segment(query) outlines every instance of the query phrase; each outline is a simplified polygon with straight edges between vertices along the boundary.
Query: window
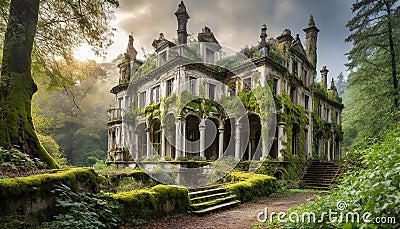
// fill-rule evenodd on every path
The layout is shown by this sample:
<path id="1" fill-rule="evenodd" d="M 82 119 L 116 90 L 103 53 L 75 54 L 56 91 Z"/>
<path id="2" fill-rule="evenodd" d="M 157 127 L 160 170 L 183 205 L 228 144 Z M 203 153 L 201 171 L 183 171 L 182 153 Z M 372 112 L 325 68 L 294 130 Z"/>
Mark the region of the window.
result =
<path id="1" fill-rule="evenodd" d="M 305 95 L 305 109 L 308 110 L 309 110 L 309 96 L 307 95 Z"/>
<path id="2" fill-rule="evenodd" d="M 245 87 L 249 88 L 250 90 L 252 87 L 252 78 L 250 77 L 248 77 L 243 80 L 244 86 Z"/>
<path id="3" fill-rule="evenodd" d="M 335 112 L 335 118 L 336 124 L 340 124 L 339 119 L 339 112 Z"/>
<path id="4" fill-rule="evenodd" d="M 196 86 L 196 81 L 197 79 L 193 77 L 190 77 L 190 92 L 193 94 L 195 94 Z"/>
<path id="5" fill-rule="evenodd" d="M 160 98 L 160 96 L 159 92 L 160 86 L 157 86 L 153 88 L 152 91 L 152 101 L 150 102 L 154 103 L 158 103 Z"/>
<path id="6" fill-rule="evenodd" d="M 125 98 L 125 109 L 128 109 L 130 104 L 130 98 L 131 97 L 127 96 Z"/>
<path id="7" fill-rule="evenodd" d="M 118 98 L 118 108 L 121 109 L 122 109 L 123 99 L 124 98 Z"/>
<path id="8" fill-rule="evenodd" d="M 172 78 L 173 79 L 167 80 L 166 85 L 167 83 L 166 87 L 167 85 L 166 90 L 167 90 L 166 92 L 166 96 L 170 96 L 171 95 L 173 91 L 173 87 L 174 79 Z"/>
<path id="9" fill-rule="evenodd" d="M 206 48 L 206 63 L 209 64 L 214 64 L 214 52 Z"/>
<path id="10" fill-rule="evenodd" d="M 295 87 L 291 87 L 290 92 L 290 96 L 292 103 L 296 105 L 296 88 Z"/>
<path id="11" fill-rule="evenodd" d="M 216 85 L 212 84 L 209 84 L 208 89 L 208 95 L 209 95 L 208 97 L 213 100 L 215 99 L 215 93 Z"/>
<path id="12" fill-rule="evenodd" d="M 331 121 L 330 118 L 330 109 L 326 109 L 326 121 L 330 122 Z"/>
<path id="13" fill-rule="evenodd" d="M 139 108 L 144 108 L 146 105 L 146 92 L 144 91 L 145 92 L 141 92 L 139 95 Z"/>
<path id="14" fill-rule="evenodd" d="M 320 104 L 318 104 L 318 115 L 321 119 L 322 117 L 322 105 Z"/>
<path id="15" fill-rule="evenodd" d="M 277 90 L 278 86 L 278 79 L 274 78 L 273 81 L 273 93 L 276 94 L 279 92 Z"/>
<path id="16" fill-rule="evenodd" d="M 304 70 L 303 80 L 305 85 L 308 86 L 308 71 L 306 70 Z"/>
<path id="17" fill-rule="evenodd" d="M 298 73 L 298 64 L 296 60 L 294 59 L 293 58 L 292 67 L 292 72 L 296 74 Z"/>
<path id="18" fill-rule="evenodd" d="M 159 56 L 159 66 L 160 66 L 164 65 L 167 61 L 167 51 L 164 51 L 160 53 Z"/>

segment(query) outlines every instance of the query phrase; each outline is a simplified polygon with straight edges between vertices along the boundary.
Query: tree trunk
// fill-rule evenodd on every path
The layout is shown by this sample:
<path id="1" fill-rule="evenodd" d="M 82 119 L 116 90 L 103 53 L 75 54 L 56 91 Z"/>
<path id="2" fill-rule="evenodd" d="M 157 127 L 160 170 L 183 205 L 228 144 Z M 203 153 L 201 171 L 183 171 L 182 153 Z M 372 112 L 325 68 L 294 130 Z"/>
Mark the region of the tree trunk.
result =
<path id="1" fill-rule="evenodd" d="M 31 114 L 31 102 L 33 94 L 38 90 L 32 78 L 31 71 L 31 57 L 35 33 L 38 20 L 39 0 L 12 0 L 10 6 L 10 11 L 3 49 L 3 56 L 0 80 L 0 146 L 8 149 L 13 148 L 18 149 L 27 154 L 32 158 L 38 158 L 47 165 L 48 168 L 58 168 L 57 164 L 41 145 L 37 137 L 33 126 Z"/>
<path id="2" fill-rule="evenodd" d="M 393 36 L 393 30 L 391 20 L 392 20 L 391 9 L 390 5 L 386 0 L 385 3 L 386 9 L 388 16 L 388 27 L 389 43 L 391 60 L 392 78 L 393 82 L 394 94 L 394 110 L 398 110 L 399 108 L 399 97 L 398 99 L 399 93 L 399 89 L 397 76 L 396 67 L 396 60 L 394 47 Z"/>

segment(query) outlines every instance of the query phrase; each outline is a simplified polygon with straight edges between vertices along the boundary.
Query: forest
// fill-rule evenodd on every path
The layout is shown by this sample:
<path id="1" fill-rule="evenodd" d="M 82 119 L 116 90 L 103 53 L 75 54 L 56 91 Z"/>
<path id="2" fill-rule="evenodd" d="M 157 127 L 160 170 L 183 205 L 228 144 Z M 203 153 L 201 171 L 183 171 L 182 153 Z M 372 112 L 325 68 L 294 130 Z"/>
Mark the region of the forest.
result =
<path id="1" fill-rule="evenodd" d="M 112 43 L 114 30 L 111 24 L 115 9 L 119 7 L 119 0 L 0 0 L 0 171 L 0 198 L 13 198 L 4 194 L 16 177 L 28 177 L 35 174 L 47 175 L 59 171 L 74 174 L 73 182 L 77 182 L 80 172 L 85 173 L 90 181 L 101 183 L 100 179 L 107 179 L 107 186 L 99 195 L 99 190 L 82 192 L 59 181 L 52 189 L 52 193 L 57 195 L 58 214 L 52 218 L 38 217 L 34 220 L 28 219 L 18 220 L 6 218 L 0 219 L 0 224 L 17 226 L 21 222 L 47 228 L 118 228 L 122 225 L 142 225 L 149 221 L 146 215 L 131 215 L 127 206 L 139 205 L 151 213 L 146 204 L 156 206 L 155 200 L 163 201 L 162 195 L 175 200 L 176 211 L 186 212 L 187 191 L 176 187 L 163 186 L 152 180 L 140 171 L 119 170 L 113 165 L 106 165 L 107 149 L 107 111 L 115 102 L 115 97 L 108 91 L 119 82 L 117 66 L 124 58 L 122 54 L 108 63 L 98 63 L 94 60 L 82 61 L 75 59 L 72 51 L 83 43 L 88 43 L 99 56 L 104 55 Z M 336 187 L 323 193 L 310 203 L 290 208 L 288 212 L 311 212 L 322 213 L 336 207 L 337 202 L 342 200 L 355 204 L 347 206 L 349 211 L 371 212 L 372 217 L 395 216 L 397 221 L 392 225 L 367 222 L 333 222 L 326 220 L 320 223 L 301 224 L 280 222 L 276 219 L 272 222 L 254 223 L 255 228 L 390 228 L 400 227 L 400 91 L 399 87 L 400 57 L 400 4 L 398 0 L 355 0 L 352 6 L 352 18 L 346 25 L 349 35 L 344 42 L 351 44 L 351 49 L 347 54 L 347 75 L 342 73 L 334 77 L 344 105 L 342 125 L 344 135 L 342 149 L 343 158 L 337 161 L 344 170 Z M 230 178 L 232 182 L 239 180 L 259 191 L 255 192 L 231 186 L 226 188 L 247 201 L 248 196 L 272 193 L 268 191 L 260 191 L 259 183 L 271 185 L 274 191 L 287 194 L 293 187 L 293 181 L 275 183 L 256 173 L 252 179 L 245 175 L 232 174 Z M 88 167 L 94 168 L 97 177 L 84 169 Z M 129 223 L 123 217 L 133 217 Z M 122 180 L 112 183 L 116 176 Z M 132 193 L 146 197 L 132 197 Z M 114 175 L 122 171 L 126 175 Z M 294 189 L 302 189 L 301 184 Z"/>

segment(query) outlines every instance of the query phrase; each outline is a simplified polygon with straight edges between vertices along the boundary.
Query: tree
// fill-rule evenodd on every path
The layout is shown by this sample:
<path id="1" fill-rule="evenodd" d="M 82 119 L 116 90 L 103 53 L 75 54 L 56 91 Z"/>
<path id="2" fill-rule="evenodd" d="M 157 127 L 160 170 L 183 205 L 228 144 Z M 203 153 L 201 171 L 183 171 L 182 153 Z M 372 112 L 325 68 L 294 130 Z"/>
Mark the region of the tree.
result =
<path id="1" fill-rule="evenodd" d="M 41 0 L 13 0 L 9 1 L 5 0 L 0 3 L 1 12 L 10 12 L 3 15 L 1 24 L 8 24 L 4 35 L 2 64 L 0 80 L 0 146 L 6 148 L 17 148 L 33 158 L 40 158 L 50 169 L 58 166 L 40 144 L 33 126 L 31 114 L 31 102 L 33 94 L 37 91 L 37 87 L 32 78 L 31 70 L 32 64 L 32 51 L 35 51 L 35 59 L 49 75 L 57 75 L 50 66 L 55 58 L 64 57 L 67 61 L 72 54 L 71 50 L 83 41 L 101 48 L 106 48 L 110 27 L 107 28 L 110 12 L 105 12 L 118 4 L 117 0 L 83 0 L 77 1 L 65 0 L 59 1 Z M 43 30 L 43 33 L 35 33 Z M 38 35 L 42 34 L 42 40 Z M 8 6 L 9 10 L 5 10 Z"/>
<path id="2" fill-rule="evenodd" d="M 358 0 L 353 5 L 352 10 L 355 15 L 346 25 L 352 33 L 346 38 L 346 42 L 352 42 L 354 46 L 353 47 L 348 54 L 349 63 L 346 65 L 351 69 L 355 69 L 362 64 L 366 64 L 371 68 L 380 69 L 384 66 L 390 65 L 390 69 L 385 69 L 385 71 L 389 70 L 392 81 L 392 88 L 391 97 L 393 101 L 393 109 L 399 109 L 399 88 L 397 74 L 396 55 L 400 50 L 396 50 L 399 46 L 395 44 L 396 40 L 395 36 L 399 34 L 399 23 L 400 11 L 398 3 L 398 0 Z M 389 64 L 386 59 L 377 58 L 373 60 L 373 57 L 383 52 L 389 57 Z"/>
<path id="3" fill-rule="evenodd" d="M 347 82 L 344 79 L 343 71 L 342 73 L 341 71 L 337 77 L 337 81 L 336 85 L 339 96 L 342 96 L 344 92 L 345 91 L 347 86 Z"/>

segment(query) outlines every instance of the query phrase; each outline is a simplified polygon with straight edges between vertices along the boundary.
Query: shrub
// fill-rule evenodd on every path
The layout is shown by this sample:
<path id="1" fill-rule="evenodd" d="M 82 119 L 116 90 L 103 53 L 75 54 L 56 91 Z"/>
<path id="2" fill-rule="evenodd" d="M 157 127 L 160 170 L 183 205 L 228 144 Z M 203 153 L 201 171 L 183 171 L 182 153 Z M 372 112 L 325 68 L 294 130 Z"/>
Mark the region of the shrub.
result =
<path id="1" fill-rule="evenodd" d="M 400 215 L 400 127 L 398 123 L 394 128 L 386 133 L 384 139 L 379 143 L 365 146 L 365 149 L 357 150 L 350 154 L 352 157 L 348 160 L 351 167 L 355 169 L 346 173 L 339 187 L 331 194 L 322 198 L 318 198 L 315 202 L 290 209 L 288 213 L 296 211 L 300 215 L 305 212 L 314 212 L 318 218 L 324 212 L 334 211 L 345 214 L 357 212 L 360 217 L 360 221 L 350 222 L 343 221 L 330 222 L 326 216 L 323 222 L 306 224 L 298 223 L 288 223 L 283 226 L 290 228 L 361 228 L 399 228 L 400 224 L 398 216 Z M 374 220 L 378 217 L 397 217 L 395 224 L 375 224 L 363 220 L 362 216 L 369 213 L 371 214 L 370 220 Z M 344 203 L 346 208 L 341 212 L 337 205 L 339 202 Z M 361 162 L 354 159 L 353 155 L 359 155 Z"/>
<path id="2" fill-rule="evenodd" d="M 56 206 L 61 213 L 54 216 L 55 221 L 44 223 L 43 226 L 51 228 L 86 228 L 90 229 L 91 228 L 95 229 L 100 228 L 118 228 L 119 224 L 119 218 L 118 205 L 111 201 L 107 201 L 103 194 L 94 194 L 86 192 L 74 192 L 67 186 L 63 184 L 55 186 L 57 188 L 52 191 L 56 196 Z"/>
<path id="3" fill-rule="evenodd" d="M 278 187 L 278 183 L 276 179 L 270 176 L 259 174 L 248 173 L 236 172 L 232 172 L 225 177 L 225 182 L 237 182 L 235 183 L 226 185 L 225 188 L 231 193 L 236 195 L 239 200 L 243 201 L 247 201 L 251 200 L 255 197 L 260 196 L 264 196 L 269 195 L 276 191 Z"/>

